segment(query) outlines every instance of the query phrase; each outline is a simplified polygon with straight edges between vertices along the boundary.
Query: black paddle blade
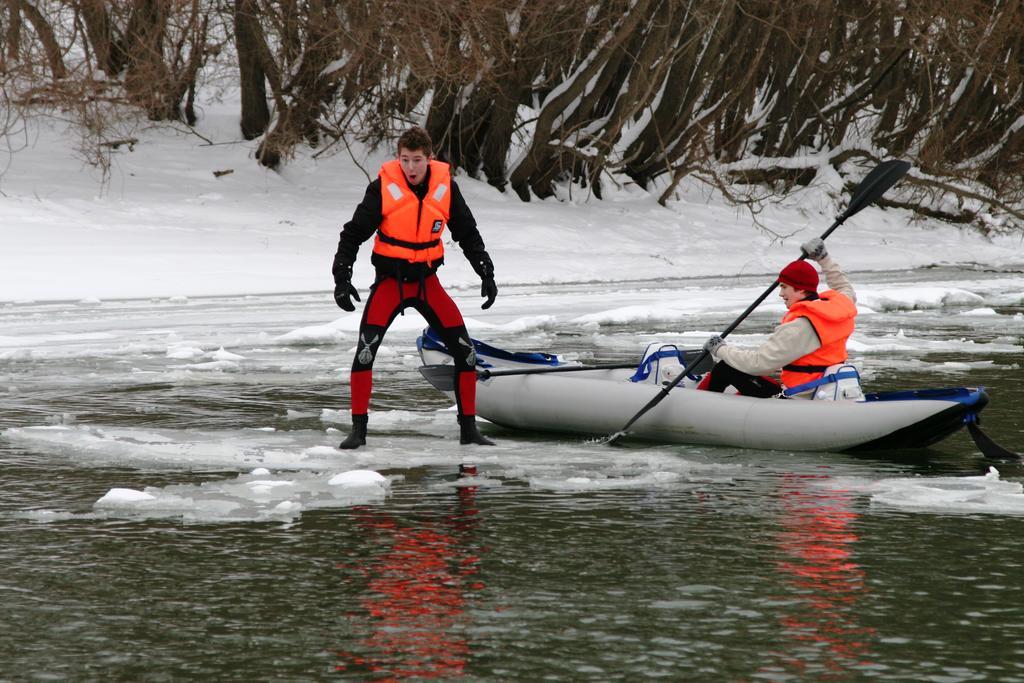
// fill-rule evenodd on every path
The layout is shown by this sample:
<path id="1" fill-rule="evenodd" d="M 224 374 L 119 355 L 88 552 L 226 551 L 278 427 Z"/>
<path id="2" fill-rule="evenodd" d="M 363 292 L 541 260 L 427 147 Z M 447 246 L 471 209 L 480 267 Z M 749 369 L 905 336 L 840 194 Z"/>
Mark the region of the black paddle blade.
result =
<path id="1" fill-rule="evenodd" d="M 850 217 L 877 200 L 907 173 L 911 167 L 911 163 L 900 160 L 891 160 L 882 163 L 870 172 L 861 182 L 855 190 L 846 211 L 840 216 L 840 221 Z"/>
<path id="2" fill-rule="evenodd" d="M 1003 461 L 1021 461 L 1021 455 L 1004 448 L 995 442 L 983 432 L 975 422 L 968 422 L 967 427 L 969 432 L 976 445 L 982 453 L 985 458 Z"/>
<path id="3" fill-rule="evenodd" d="M 436 389 L 443 392 L 449 392 L 454 391 L 455 375 L 454 366 L 449 364 L 434 364 L 432 365 L 425 365 L 418 368 L 423 377 Z"/>

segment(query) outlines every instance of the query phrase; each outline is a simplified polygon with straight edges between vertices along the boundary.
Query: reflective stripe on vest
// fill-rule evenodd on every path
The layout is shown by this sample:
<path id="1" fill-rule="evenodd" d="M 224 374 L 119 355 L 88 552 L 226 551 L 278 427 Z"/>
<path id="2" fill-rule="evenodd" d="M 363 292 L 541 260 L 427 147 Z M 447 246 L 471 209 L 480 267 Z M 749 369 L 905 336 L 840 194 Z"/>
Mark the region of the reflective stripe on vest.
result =
<path id="1" fill-rule="evenodd" d="M 382 210 L 382 222 L 378 229 L 373 251 L 383 256 L 414 262 L 431 263 L 440 259 L 444 252 L 442 237 L 450 215 L 450 169 L 446 163 L 430 160 L 429 184 L 424 199 L 420 200 L 410 188 L 401 167 L 400 162 L 396 159 L 383 164 L 380 171 Z"/>
<path id="2" fill-rule="evenodd" d="M 797 359 L 783 368 L 780 379 L 785 387 L 792 387 L 819 379 L 828 366 L 843 362 L 847 359 L 846 341 L 854 329 L 854 319 L 857 313 L 856 306 L 850 298 L 832 289 L 822 293 L 817 300 L 796 302 L 787 312 L 782 319 L 783 325 L 803 316 L 809 320 L 821 342 L 821 346 L 810 353 Z"/>

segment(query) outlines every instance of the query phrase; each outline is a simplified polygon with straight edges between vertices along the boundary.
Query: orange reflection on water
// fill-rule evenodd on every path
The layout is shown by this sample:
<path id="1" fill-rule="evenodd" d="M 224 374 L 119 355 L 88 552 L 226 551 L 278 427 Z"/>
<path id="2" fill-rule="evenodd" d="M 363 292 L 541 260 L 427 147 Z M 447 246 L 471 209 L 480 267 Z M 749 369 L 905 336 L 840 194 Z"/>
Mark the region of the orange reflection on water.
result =
<path id="1" fill-rule="evenodd" d="M 470 650 L 465 634 L 467 593 L 485 587 L 479 579 L 479 557 L 473 549 L 473 532 L 479 520 L 474 487 L 459 487 L 457 503 L 449 515 L 413 526 L 396 520 L 388 514 L 369 508 L 360 510 L 359 528 L 372 537 L 375 546 L 385 545 L 388 549 L 361 564 L 339 566 L 364 578 L 366 585 L 359 602 L 362 611 L 348 615 L 356 646 L 353 652 L 339 652 L 336 671 L 365 673 L 372 680 L 451 678 L 463 675 Z"/>
<path id="2" fill-rule="evenodd" d="M 857 620 L 857 604 L 865 592 L 865 572 L 854 559 L 854 546 L 859 539 L 853 526 L 858 516 L 853 507 L 854 497 L 850 492 L 813 486 L 822 476 L 789 474 L 784 479 L 781 493 L 783 503 L 782 530 L 777 537 L 779 546 L 785 558 L 776 563 L 779 571 L 799 601 L 781 608 L 787 611 L 778 618 L 790 645 L 785 652 L 777 653 L 787 670 L 802 673 L 809 665 L 808 656 L 826 671 L 821 673 L 825 679 L 848 676 L 850 667 L 868 663 L 875 629 L 861 626 Z"/>

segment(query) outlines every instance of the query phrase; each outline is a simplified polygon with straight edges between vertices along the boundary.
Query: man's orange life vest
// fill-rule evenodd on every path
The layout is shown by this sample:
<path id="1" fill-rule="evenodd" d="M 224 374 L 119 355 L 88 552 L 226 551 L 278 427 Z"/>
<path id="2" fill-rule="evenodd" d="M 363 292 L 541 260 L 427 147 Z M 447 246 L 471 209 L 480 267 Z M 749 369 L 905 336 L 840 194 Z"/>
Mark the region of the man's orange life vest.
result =
<path id="1" fill-rule="evenodd" d="M 449 219 L 451 199 L 450 186 L 451 182 L 449 165 L 440 161 L 429 160 L 429 183 L 427 191 L 422 202 L 410 188 L 397 159 L 383 163 L 380 172 L 383 220 L 378 229 L 373 251 L 383 256 L 414 262 L 433 263 L 443 256 L 444 250 L 441 237 Z"/>
<path id="2" fill-rule="evenodd" d="M 793 387 L 822 377 L 827 367 L 845 361 L 847 357 L 846 342 L 854 329 L 854 319 L 857 313 L 856 306 L 850 298 L 834 290 L 827 290 L 816 300 L 798 302 L 792 305 L 782 319 L 783 324 L 804 316 L 811 323 L 821 342 L 819 348 L 784 367 L 781 373 L 781 382 L 787 387 Z"/>

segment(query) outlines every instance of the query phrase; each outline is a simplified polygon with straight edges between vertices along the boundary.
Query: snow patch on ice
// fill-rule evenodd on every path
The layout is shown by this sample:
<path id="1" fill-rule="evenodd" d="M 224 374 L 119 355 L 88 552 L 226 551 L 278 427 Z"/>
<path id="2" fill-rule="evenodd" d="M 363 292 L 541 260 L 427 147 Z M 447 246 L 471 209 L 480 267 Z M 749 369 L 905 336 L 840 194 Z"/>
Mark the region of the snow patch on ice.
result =
<path id="1" fill-rule="evenodd" d="M 166 357 L 175 360 L 193 360 L 191 359 L 202 357 L 205 353 L 202 349 L 188 344 L 180 343 L 167 346 Z"/>
<path id="2" fill-rule="evenodd" d="M 986 474 L 977 476 L 955 477 L 921 477 L 884 479 L 873 481 L 850 478 L 837 478 L 828 484 L 828 488 L 848 490 L 868 495 L 873 506 L 940 514 L 977 514 L 1024 515 L 1024 486 L 1020 483 L 1001 479 L 999 471 L 991 466 Z"/>
<path id="3" fill-rule="evenodd" d="M 302 327 L 276 337 L 275 341 L 279 343 L 301 345 L 327 345 L 340 343 L 346 340 L 347 335 L 332 323 L 323 325 L 315 325 Z"/>
<path id="4" fill-rule="evenodd" d="M 388 480 L 378 473 L 372 470 L 351 470 L 333 476 L 327 483 L 332 486 L 338 486 L 350 488 L 371 487 L 386 488 L 389 484 Z"/>
<path id="5" fill-rule="evenodd" d="M 147 501 L 152 501 L 156 499 L 154 495 L 141 491 L 125 488 L 113 488 L 96 502 L 96 505 L 102 507 L 115 507 L 135 505 Z"/>
<path id="6" fill-rule="evenodd" d="M 231 362 L 236 363 L 245 359 L 245 357 L 225 350 L 222 346 L 216 351 L 206 354 L 210 358 L 214 361 L 223 362 Z"/>
<path id="7" fill-rule="evenodd" d="M 143 491 L 115 488 L 94 503 L 95 510 L 108 516 L 148 518 L 178 518 L 193 522 L 284 521 L 296 519 L 304 510 L 347 507 L 382 501 L 390 494 L 390 481 L 376 472 L 365 470 L 355 470 L 334 475 L 315 473 L 299 473 L 287 479 L 269 479 L 270 472 L 262 468 L 252 473 L 239 475 L 235 478 L 205 482 L 198 485 L 184 484 L 161 487 L 148 487 Z"/>
<path id="8" fill-rule="evenodd" d="M 921 309 L 937 309 L 956 306 L 978 306 L 984 303 L 983 297 L 971 291 L 954 287 L 917 285 L 915 286 L 858 288 L 857 295 L 858 305 L 862 304 L 876 311 L 899 311 Z"/>
<path id="9" fill-rule="evenodd" d="M 204 372 L 237 372 L 242 368 L 237 362 L 226 360 L 215 360 L 206 362 L 196 363 L 185 365 L 178 365 L 170 366 L 173 368 Z"/>

